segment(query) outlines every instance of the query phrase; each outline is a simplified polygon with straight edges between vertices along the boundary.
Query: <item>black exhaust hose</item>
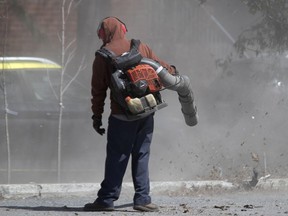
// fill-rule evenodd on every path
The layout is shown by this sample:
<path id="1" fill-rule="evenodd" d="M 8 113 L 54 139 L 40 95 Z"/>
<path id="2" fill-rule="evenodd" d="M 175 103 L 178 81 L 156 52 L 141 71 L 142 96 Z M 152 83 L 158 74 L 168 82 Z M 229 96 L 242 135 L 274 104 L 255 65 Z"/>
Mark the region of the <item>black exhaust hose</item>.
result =
<path id="1" fill-rule="evenodd" d="M 194 103 L 194 98 L 193 91 L 192 91 L 189 77 L 184 75 L 180 75 L 174 76 L 170 74 L 167 70 L 158 63 L 156 61 L 146 58 L 142 58 L 142 59 L 139 64 L 147 64 L 151 66 L 157 73 L 164 87 L 171 90 L 176 91 L 178 94 L 178 98 L 181 105 L 181 110 L 183 114 L 185 121 L 188 126 L 194 126 L 198 123 L 198 119 L 197 108 Z"/>

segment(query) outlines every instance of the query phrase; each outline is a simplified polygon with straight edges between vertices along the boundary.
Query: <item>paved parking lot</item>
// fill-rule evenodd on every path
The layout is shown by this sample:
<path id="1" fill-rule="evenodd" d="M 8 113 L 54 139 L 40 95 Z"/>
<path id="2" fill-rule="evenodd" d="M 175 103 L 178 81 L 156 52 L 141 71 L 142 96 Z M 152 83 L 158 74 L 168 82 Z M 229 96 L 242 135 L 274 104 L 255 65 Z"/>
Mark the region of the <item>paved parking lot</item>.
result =
<path id="1" fill-rule="evenodd" d="M 134 215 L 173 215 L 200 215 L 205 216 L 226 215 L 239 216 L 246 215 L 269 216 L 288 215 L 288 195 L 286 187 L 279 188 L 273 187 L 268 188 L 262 187 L 257 187 L 247 190 L 240 188 L 231 188 L 222 182 L 225 187 L 221 187 L 214 185 L 214 187 L 200 187 L 196 190 L 190 190 L 184 187 L 171 187 L 167 183 L 157 188 L 155 184 L 152 188 L 152 201 L 160 206 L 160 211 L 155 213 L 141 213 L 134 211 L 132 206 L 133 190 L 131 185 L 124 185 L 121 196 L 119 200 L 115 202 L 116 211 L 110 212 L 83 212 L 82 208 L 86 203 L 94 201 L 96 197 L 96 188 L 91 188 L 91 192 L 80 192 L 71 194 L 62 192 L 50 194 L 46 193 L 23 196 L 25 195 L 18 196 L 14 195 L 9 198 L 2 197 L 0 201 L 0 215 L 11 216 L 32 216 L 57 215 L 61 216 L 72 215 L 81 215 L 85 216 L 100 215 L 110 216 L 119 215 L 127 216 Z"/>

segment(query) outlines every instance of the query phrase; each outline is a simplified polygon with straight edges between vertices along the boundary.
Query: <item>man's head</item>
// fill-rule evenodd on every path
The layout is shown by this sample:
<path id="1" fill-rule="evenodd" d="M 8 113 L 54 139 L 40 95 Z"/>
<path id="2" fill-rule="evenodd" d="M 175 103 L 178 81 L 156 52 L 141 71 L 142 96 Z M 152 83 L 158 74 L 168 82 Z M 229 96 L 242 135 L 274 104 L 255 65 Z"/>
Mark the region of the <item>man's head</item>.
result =
<path id="1" fill-rule="evenodd" d="M 98 27 L 97 30 L 97 34 L 99 38 L 103 41 L 103 45 L 104 44 L 111 42 L 113 40 L 124 38 L 127 31 L 128 31 L 126 25 L 119 19 L 115 17 L 107 17 L 100 22 Z"/>

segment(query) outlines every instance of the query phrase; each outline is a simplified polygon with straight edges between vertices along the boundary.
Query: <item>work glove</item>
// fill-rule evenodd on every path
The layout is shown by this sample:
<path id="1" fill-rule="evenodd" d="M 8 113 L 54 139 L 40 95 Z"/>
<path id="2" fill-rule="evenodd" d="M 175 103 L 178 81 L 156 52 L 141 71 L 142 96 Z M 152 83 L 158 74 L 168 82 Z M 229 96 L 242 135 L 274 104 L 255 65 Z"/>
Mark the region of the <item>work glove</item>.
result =
<path id="1" fill-rule="evenodd" d="M 100 128 L 102 125 L 102 121 L 101 117 L 99 118 L 100 117 L 95 117 L 94 115 L 92 116 L 93 122 L 93 127 L 97 133 L 101 135 L 105 134 L 105 130 L 104 128 Z"/>

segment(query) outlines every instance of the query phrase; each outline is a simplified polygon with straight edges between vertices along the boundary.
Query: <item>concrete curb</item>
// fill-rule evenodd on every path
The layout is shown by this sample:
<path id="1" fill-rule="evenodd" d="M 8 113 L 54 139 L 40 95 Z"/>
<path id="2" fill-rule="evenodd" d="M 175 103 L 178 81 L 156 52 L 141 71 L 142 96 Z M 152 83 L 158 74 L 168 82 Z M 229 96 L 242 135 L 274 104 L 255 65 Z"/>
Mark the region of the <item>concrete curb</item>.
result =
<path id="1" fill-rule="evenodd" d="M 288 190 L 288 179 L 284 178 L 286 179 L 282 178 L 284 179 L 273 179 L 259 180 L 258 185 L 257 183 L 256 188 L 267 190 L 271 189 L 274 190 Z"/>
<path id="2" fill-rule="evenodd" d="M 100 187 L 100 183 L 89 183 L 47 184 L 40 184 L 33 183 L 29 184 L 6 184 L 0 185 L 0 197 L 5 198 L 28 197 L 34 196 L 51 195 L 78 194 L 93 193 L 97 193 Z M 227 181 L 178 181 L 174 182 L 151 182 L 151 193 L 163 193 L 167 194 L 176 193 L 180 193 L 186 194 L 189 192 L 198 192 L 203 190 L 207 191 L 222 190 L 235 190 L 241 188 L 241 186 Z M 288 190 L 288 179 L 267 179 L 265 180 L 259 180 L 259 181 L 255 188 L 267 190 L 271 189 L 278 190 Z M 133 191 L 133 185 L 131 182 L 123 183 L 123 189 Z"/>

